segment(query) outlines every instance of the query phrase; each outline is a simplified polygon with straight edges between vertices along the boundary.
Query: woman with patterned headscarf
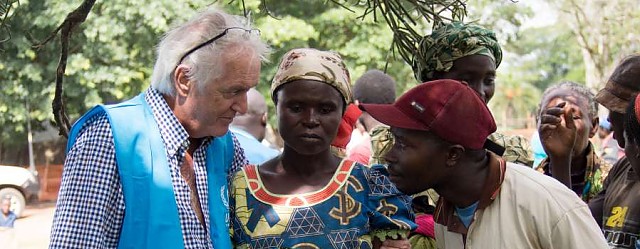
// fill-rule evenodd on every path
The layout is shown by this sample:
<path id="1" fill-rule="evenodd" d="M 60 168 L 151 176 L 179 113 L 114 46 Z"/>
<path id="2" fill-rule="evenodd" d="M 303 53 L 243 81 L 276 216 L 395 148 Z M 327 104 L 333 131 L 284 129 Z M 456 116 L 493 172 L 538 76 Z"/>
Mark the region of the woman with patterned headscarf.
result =
<path id="1" fill-rule="evenodd" d="M 415 227 L 408 197 L 400 193 L 390 181 L 386 169 L 382 166 L 369 167 L 337 156 L 330 149 L 332 142 L 335 138 L 347 105 L 353 101 L 349 74 L 341 58 L 337 53 L 312 49 L 294 49 L 285 54 L 272 81 L 272 98 L 275 104 L 279 130 L 285 144 L 281 155 L 260 165 L 248 165 L 236 174 L 232 181 L 230 201 L 231 212 L 232 238 L 237 248 L 377 248 L 388 238 L 397 239 L 406 238 L 410 230 Z M 407 247 L 409 241 L 403 240 Z"/>

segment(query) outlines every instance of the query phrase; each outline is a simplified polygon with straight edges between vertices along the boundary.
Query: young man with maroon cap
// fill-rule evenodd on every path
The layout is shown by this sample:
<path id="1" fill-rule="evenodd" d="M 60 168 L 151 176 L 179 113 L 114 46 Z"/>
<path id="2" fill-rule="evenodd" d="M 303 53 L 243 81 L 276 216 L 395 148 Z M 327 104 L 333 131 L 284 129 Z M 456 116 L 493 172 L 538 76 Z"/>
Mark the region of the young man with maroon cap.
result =
<path id="1" fill-rule="evenodd" d="M 488 151 L 484 147 L 487 137 L 496 130 L 496 124 L 490 112 L 477 93 L 464 83 L 452 80 L 438 80 L 419 85 L 402 96 L 392 105 L 365 104 L 361 107 L 379 121 L 390 126 L 396 142 L 384 159 L 389 163 L 390 178 L 400 190 L 408 194 L 413 194 L 432 188 L 440 195 L 435 214 L 435 228 L 437 248 L 608 248 L 604 238 L 587 207 L 573 192 L 560 183 L 529 168 L 506 162 L 500 157 Z"/>

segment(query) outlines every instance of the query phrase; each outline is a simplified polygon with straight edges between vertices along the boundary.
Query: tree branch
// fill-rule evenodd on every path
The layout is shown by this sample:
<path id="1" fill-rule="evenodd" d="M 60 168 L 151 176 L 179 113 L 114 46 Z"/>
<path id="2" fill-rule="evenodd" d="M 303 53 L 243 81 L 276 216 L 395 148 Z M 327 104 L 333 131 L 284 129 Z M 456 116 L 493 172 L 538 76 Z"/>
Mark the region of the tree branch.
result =
<path id="1" fill-rule="evenodd" d="M 7 38 L 1 39 L 0 42 L 1 43 L 8 41 L 11 39 L 11 34 L 8 24 L 7 26 L 7 21 L 9 18 L 9 13 L 13 5 L 16 1 L 19 5 L 20 3 L 19 1 L 5 0 L 4 4 L 0 4 L 0 17 L 1 15 L 0 22 L 0 29 L 2 29 L 6 30 L 6 32 Z"/>
<path id="2" fill-rule="evenodd" d="M 47 43 L 60 32 L 61 51 L 60 58 L 56 72 L 56 79 L 55 96 L 52 105 L 54 118 L 59 130 L 59 135 L 66 137 L 68 137 L 68 132 L 71 126 L 67 115 L 66 114 L 63 97 L 63 79 L 66 68 L 68 53 L 69 39 L 72 33 L 73 29 L 85 21 L 92 8 L 95 3 L 95 0 L 84 0 L 82 4 L 74 10 L 69 13 L 61 25 L 57 28 L 42 42 L 33 45 L 34 48 L 39 49 Z"/>

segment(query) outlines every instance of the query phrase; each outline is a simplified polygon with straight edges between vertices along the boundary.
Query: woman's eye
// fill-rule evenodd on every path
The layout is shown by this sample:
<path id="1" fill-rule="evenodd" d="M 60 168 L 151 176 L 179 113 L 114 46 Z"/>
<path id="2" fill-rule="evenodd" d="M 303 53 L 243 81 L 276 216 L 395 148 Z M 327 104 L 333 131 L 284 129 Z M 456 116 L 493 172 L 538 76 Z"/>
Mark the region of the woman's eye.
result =
<path id="1" fill-rule="evenodd" d="M 293 105 L 288 108 L 293 112 L 301 112 L 302 109 L 301 106 L 297 105 Z"/>
<path id="2" fill-rule="evenodd" d="M 328 114 L 332 112 L 333 110 L 333 108 L 328 107 L 324 107 L 320 109 L 320 113 L 324 114 Z"/>

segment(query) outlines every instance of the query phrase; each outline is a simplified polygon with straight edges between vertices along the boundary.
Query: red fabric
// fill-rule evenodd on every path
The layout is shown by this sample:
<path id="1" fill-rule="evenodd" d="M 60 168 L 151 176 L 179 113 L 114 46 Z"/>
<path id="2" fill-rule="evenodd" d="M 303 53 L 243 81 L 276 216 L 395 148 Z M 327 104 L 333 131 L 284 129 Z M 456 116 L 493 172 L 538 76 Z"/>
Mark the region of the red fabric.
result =
<path id="1" fill-rule="evenodd" d="M 434 229 L 435 225 L 433 216 L 428 214 L 420 214 L 416 216 L 416 223 L 418 226 L 416 230 L 414 232 L 431 238 L 435 238 L 435 234 Z"/>
<path id="2" fill-rule="evenodd" d="M 345 149 L 351 138 L 351 134 L 354 128 L 356 123 L 362 112 L 355 104 L 349 104 L 346 109 L 339 127 L 337 135 L 333 141 L 331 145 L 340 148 Z"/>
<path id="3" fill-rule="evenodd" d="M 350 153 L 348 153 L 347 158 L 365 165 L 369 165 L 369 160 L 372 154 L 371 141 L 369 136 L 365 137 L 367 138 L 364 138 L 357 144 L 351 149 Z"/>
<path id="4" fill-rule="evenodd" d="M 635 115 L 638 122 L 640 122 L 640 95 L 637 95 L 635 99 L 635 107 L 634 105 L 635 111 Z"/>
<path id="5" fill-rule="evenodd" d="M 384 104 L 360 104 L 361 108 L 379 121 L 390 126 L 408 129 L 430 131 L 445 140 L 472 149 L 481 149 L 489 135 L 496 131 L 496 125 L 492 115 L 485 103 L 474 90 L 465 83 L 453 80 L 437 80 L 418 85 L 404 94 L 392 105 Z"/>

